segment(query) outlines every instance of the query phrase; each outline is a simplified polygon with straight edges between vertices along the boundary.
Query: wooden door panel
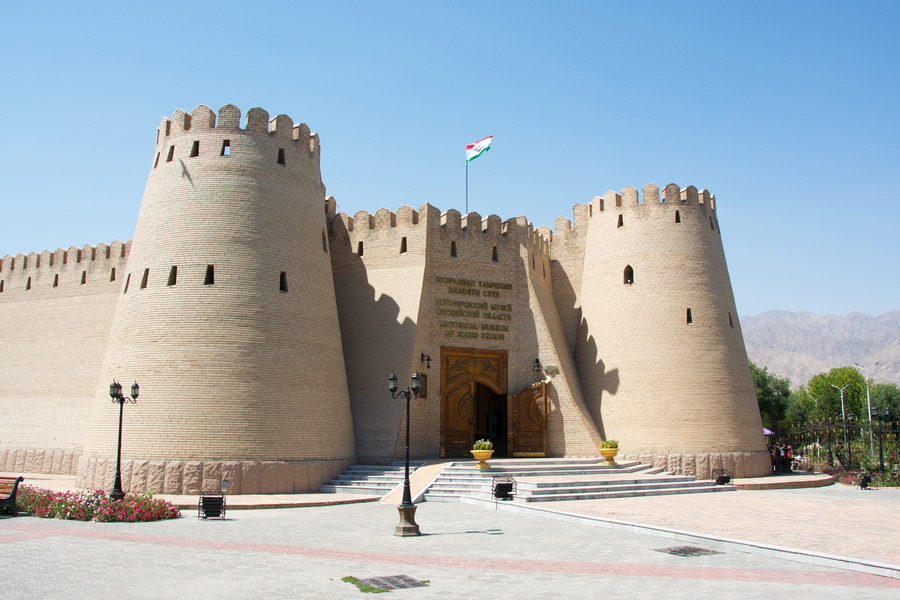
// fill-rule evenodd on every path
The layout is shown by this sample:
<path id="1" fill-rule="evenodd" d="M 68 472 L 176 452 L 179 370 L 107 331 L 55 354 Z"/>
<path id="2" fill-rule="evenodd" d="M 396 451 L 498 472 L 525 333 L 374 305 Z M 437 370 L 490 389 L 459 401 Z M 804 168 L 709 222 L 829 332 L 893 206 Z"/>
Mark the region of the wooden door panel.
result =
<path id="1" fill-rule="evenodd" d="M 546 381 L 533 384 L 518 394 L 510 396 L 510 435 L 511 455 L 515 457 L 542 457 L 547 456 L 547 438 L 546 425 L 548 405 L 546 390 Z"/>

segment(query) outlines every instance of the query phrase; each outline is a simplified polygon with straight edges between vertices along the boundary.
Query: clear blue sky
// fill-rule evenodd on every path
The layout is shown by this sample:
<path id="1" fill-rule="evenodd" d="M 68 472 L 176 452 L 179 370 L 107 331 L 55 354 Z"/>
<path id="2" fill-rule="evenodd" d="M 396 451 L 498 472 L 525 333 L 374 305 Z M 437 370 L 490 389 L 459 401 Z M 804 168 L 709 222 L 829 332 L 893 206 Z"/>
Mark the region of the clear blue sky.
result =
<path id="1" fill-rule="evenodd" d="M 255 106 L 305 122 L 321 136 L 323 179 L 344 213 L 430 202 L 442 210 L 465 208 L 464 145 L 494 135 L 492 151 L 470 164 L 470 210 L 507 218 L 523 215 L 539 227 L 609 189 L 667 183 L 706 188 L 717 196 L 720 223 L 739 313 L 751 315 L 770 310 L 807 310 L 820 314 L 881 313 L 900 308 L 900 214 L 896 190 L 900 157 L 900 5 L 896 2 L 479 2 L 293 2 L 139 3 L 16 2 L 4 8 L 1 48 L 3 141 L 0 145 L 0 255 L 130 239 L 134 229 L 160 118 L 178 109 L 234 103 L 245 112 Z"/>

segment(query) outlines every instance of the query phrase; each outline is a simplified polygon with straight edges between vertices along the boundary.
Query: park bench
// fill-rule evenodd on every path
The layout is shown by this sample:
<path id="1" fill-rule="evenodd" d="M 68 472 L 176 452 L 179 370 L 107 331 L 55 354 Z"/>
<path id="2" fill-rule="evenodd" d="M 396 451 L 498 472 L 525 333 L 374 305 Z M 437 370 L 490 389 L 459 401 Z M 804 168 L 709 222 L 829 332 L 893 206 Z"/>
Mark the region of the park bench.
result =
<path id="1" fill-rule="evenodd" d="M 10 477 L 0 477 L 0 507 L 7 506 L 12 516 L 17 516 L 16 503 L 16 496 L 18 485 L 25 479 L 20 476 L 16 478 Z"/>

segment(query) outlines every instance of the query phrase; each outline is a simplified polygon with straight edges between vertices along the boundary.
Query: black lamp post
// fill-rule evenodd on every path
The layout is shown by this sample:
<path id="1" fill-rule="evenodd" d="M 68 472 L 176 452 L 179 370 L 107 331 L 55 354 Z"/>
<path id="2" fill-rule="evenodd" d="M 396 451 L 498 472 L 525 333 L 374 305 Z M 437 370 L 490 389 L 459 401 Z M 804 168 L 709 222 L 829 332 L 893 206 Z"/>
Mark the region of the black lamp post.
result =
<path id="1" fill-rule="evenodd" d="M 398 391 L 398 378 L 394 372 L 389 376 L 389 389 L 394 399 L 404 397 L 406 401 L 406 429 L 405 452 L 405 470 L 404 487 L 402 503 L 398 507 L 400 520 L 395 529 L 395 536 L 416 536 L 421 535 L 419 528 L 415 521 L 416 505 L 412 502 L 409 478 L 409 439 L 410 417 L 410 399 L 417 396 L 421 390 L 421 377 L 417 370 L 412 377 L 410 387 L 404 391 Z"/>
<path id="2" fill-rule="evenodd" d="M 879 472 L 884 474 L 883 440 L 885 431 L 885 421 L 890 422 L 890 409 L 886 407 L 881 411 L 876 407 L 871 410 L 870 417 L 876 419 L 878 422 L 878 428 L 877 430 L 879 442 Z"/>
<path id="3" fill-rule="evenodd" d="M 136 381 L 131 388 L 131 397 L 122 395 L 122 386 L 115 380 L 110 384 L 109 393 L 113 403 L 118 403 L 120 407 L 119 419 L 116 469 L 113 489 L 110 493 L 110 498 L 117 501 L 123 499 L 125 494 L 122 490 L 120 465 L 121 459 L 122 424 L 124 403 L 129 400 L 132 404 L 136 403 L 139 393 L 139 386 Z"/>

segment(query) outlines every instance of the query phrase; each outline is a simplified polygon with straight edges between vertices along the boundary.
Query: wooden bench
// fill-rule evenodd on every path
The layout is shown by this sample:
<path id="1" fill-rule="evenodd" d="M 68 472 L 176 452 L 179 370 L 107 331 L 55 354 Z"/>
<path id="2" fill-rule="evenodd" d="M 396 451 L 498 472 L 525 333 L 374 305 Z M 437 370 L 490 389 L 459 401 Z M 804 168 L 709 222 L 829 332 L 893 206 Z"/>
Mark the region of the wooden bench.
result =
<path id="1" fill-rule="evenodd" d="M 20 476 L 16 478 L 10 477 L 0 477 L 0 507 L 7 506 L 12 516 L 17 516 L 16 503 L 16 495 L 18 486 L 20 482 L 25 480 Z"/>

